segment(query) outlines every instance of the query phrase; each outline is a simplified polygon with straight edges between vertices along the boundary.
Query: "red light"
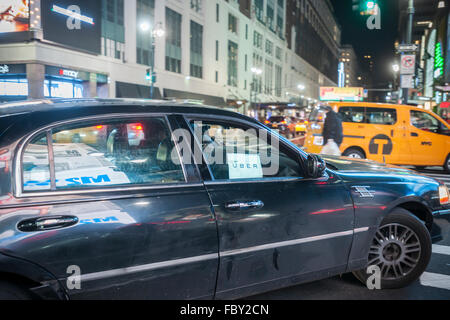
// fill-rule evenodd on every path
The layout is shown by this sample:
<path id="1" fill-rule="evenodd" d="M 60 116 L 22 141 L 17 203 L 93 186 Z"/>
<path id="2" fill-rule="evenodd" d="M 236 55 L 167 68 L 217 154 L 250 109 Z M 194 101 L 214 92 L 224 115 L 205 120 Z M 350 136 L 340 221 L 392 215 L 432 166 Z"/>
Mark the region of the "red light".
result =
<path id="1" fill-rule="evenodd" d="M 138 125 L 134 127 L 136 128 L 134 129 L 139 130 L 143 130 L 143 127 L 140 125 Z"/>
<path id="2" fill-rule="evenodd" d="M 103 126 L 101 125 L 99 125 L 95 127 L 97 128 L 95 129 L 99 130 L 103 129 Z"/>
<path id="3" fill-rule="evenodd" d="M 287 122 L 285 121 L 280 122 L 283 124 L 287 124 Z"/>
<path id="4" fill-rule="evenodd" d="M 267 124 L 269 124 L 271 122 L 267 120 L 266 119 L 264 123 Z"/>

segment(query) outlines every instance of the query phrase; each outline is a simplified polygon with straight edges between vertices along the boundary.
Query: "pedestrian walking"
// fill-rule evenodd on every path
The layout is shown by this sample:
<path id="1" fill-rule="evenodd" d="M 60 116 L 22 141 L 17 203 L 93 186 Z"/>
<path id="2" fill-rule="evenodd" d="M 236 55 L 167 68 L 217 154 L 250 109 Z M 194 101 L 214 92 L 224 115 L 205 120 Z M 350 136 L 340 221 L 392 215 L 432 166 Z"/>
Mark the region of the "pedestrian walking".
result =
<path id="1" fill-rule="evenodd" d="M 327 155 L 342 156 L 339 148 L 343 141 L 343 131 L 342 122 L 339 116 L 330 106 L 326 106 L 325 109 L 326 117 L 323 130 L 324 146 L 321 153 Z"/>

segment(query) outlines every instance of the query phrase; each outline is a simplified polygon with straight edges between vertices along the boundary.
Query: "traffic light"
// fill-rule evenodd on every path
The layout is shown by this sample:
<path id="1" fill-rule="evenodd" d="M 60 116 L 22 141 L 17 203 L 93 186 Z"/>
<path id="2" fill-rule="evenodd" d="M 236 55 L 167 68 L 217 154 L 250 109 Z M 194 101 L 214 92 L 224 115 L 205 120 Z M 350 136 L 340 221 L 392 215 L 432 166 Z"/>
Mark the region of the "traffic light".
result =
<path id="1" fill-rule="evenodd" d="M 149 68 L 148 70 L 147 68 L 146 75 L 146 80 L 151 82 L 152 83 L 156 83 L 156 78 L 157 80 L 156 73 L 157 72 L 153 72 L 152 69 L 153 68 Z"/>
<path id="2" fill-rule="evenodd" d="M 358 12 L 362 15 L 376 15 L 378 14 L 379 6 L 376 0 L 353 0 L 353 11 L 357 11 Z"/>

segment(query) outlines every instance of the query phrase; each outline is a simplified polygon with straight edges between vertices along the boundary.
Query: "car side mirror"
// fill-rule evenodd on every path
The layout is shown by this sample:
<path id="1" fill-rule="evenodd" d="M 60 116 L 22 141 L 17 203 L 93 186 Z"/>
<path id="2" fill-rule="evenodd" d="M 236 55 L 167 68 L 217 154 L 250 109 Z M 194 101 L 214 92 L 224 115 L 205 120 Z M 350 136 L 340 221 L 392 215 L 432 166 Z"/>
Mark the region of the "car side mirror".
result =
<path id="1" fill-rule="evenodd" d="M 319 156 L 317 155 L 309 154 L 307 160 L 307 174 L 309 178 L 319 178 L 323 176 L 326 169 L 326 165 L 325 161 Z"/>

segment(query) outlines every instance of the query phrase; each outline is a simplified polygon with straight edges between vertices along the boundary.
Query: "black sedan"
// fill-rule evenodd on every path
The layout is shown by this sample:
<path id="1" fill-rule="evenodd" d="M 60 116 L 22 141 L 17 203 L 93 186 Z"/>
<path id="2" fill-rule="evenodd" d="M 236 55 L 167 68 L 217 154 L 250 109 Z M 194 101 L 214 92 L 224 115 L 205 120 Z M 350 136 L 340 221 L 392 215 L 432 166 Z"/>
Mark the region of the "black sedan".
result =
<path id="1" fill-rule="evenodd" d="M 422 274 L 430 260 L 434 216 L 450 213 L 448 189 L 442 183 L 414 172 L 364 161 L 357 162 L 339 158 L 328 158 L 327 165 L 319 156 L 309 155 L 253 119 L 223 110 L 178 103 L 88 99 L 84 100 L 48 100 L 0 105 L 0 299 L 198 299 L 217 299 L 238 298 L 352 271 L 365 284 L 378 284 L 372 275 L 378 276 L 381 289 L 407 286 Z"/>

